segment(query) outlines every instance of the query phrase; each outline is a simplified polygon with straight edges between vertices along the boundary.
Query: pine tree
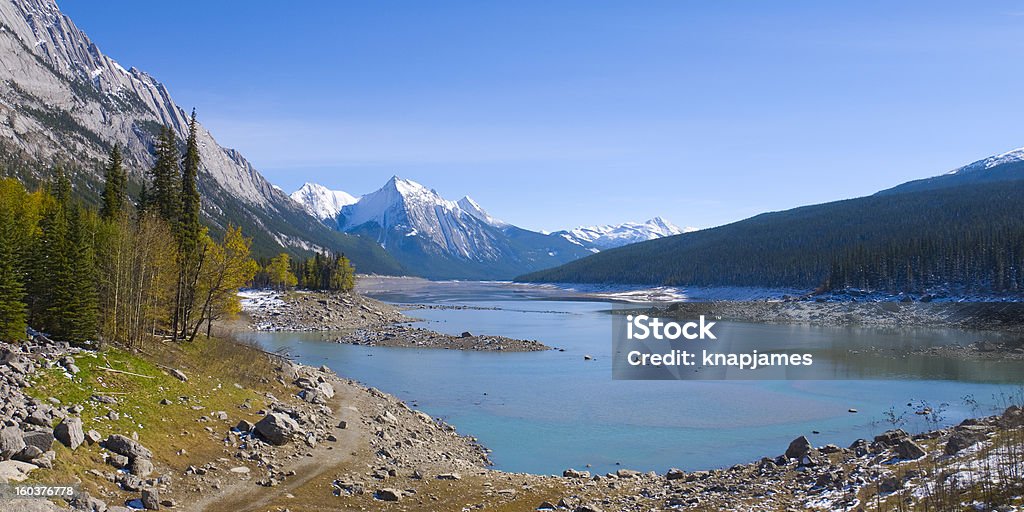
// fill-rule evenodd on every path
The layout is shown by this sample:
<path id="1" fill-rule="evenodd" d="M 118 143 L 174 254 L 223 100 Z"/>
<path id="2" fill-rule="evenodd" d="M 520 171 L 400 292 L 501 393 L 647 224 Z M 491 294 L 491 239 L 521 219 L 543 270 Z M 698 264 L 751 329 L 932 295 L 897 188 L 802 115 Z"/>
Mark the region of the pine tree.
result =
<path id="1" fill-rule="evenodd" d="M 205 258 L 205 251 L 209 246 L 200 242 L 203 231 L 200 224 L 200 195 L 198 189 L 198 172 L 200 164 L 197 137 L 196 113 L 194 109 L 191 115 L 185 155 L 182 162 L 183 172 L 179 191 L 180 215 L 177 226 L 178 242 L 178 260 L 179 274 L 175 302 L 175 311 L 172 323 L 172 329 L 175 338 L 190 339 L 194 338 L 194 330 L 191 336 L 188 332 L 197 297 L 197 285 Z"/>
<path id="2" fill-rule="evenodd" d="M 145 181 L 143 181 L 139 196 L 137 210 L 137 216 L 140 220 L 148 212 L 151 205 L 151 200 L 148 185 Z"/>
<path id="3" fill-rule="evenodd" d="M 26 317 L 25 291 L 21 269 L 22 258 L 18 251 L 18 245 L 23 240 L 16 208 L 23 208 L 26 201 L 25 195 L 19 184 L 10 179 L 4 179 L 0 196 L 0 340 L 13 341 L 24 339 L 26 335 Z"/>
<path id="4" fill-rule="evenodd" d="M 181 186 L 181 234 L 183 246 L 186 251 L 194 250 L 198 243 L 200 227 L 200 196 L 198 188 L 198 173 L 200 162 L 197 139 L 196 124 L 196 113 L 194 109 L 191 115 L 185 155 L 182 164 L 183 171 Z"/>
<path id="5" fill-rule="evenodd" d="M 38 329 L 56 335 L 65 334 L 60 322 L 68 315 L 68 299 L 71 295 L 70 284 L 70 266 L 69 259 L 71 251 L 68 242 L 68 230 L 67 207 L 57 196 L 48 196 L 45 200 L 33 246 L 29 269 L 29 280 L 30 284 L 29 303 L 30 322 Z M 54 189 L 61 190 L 59 175 L 58 184 Z"/>
<path id="6" fill-rule="evenodd" d="M 68 247 L 71 252 L 66 273 L 69 295 L 61 299 L 66 305 L 66 312 L 62 321 L 65 339 L 74 342 L 81 342 L 94 339 L 98 329 L 98 316 L 99 302 L 95 276 L 96 266 L 91 227 L 86 214 L 79 205 L 73 205 L 68 214 Z"/>
<path id="7" fill-rule="evenodd" d="M 127 202 L 126 177 L 122 157 L 119 146 L 115 145 L 110 154 L 105 172 L 105 186 L 102 195 L 102 203 L 101 216 L 106 219 L 114 219 L 121 215 L 125 210 Z"/>
<path id="8" fill-rule="evenodd" d="M 157 215 L 174 228 L 178 225 L 181 207 L 179 156 L 176 136 L 170 127 L 165 126 L 162 130 L 155 148 L 156 163 L 150 173 L 153 178 L 153 185 L 150 193 L 152 206 Z"/>

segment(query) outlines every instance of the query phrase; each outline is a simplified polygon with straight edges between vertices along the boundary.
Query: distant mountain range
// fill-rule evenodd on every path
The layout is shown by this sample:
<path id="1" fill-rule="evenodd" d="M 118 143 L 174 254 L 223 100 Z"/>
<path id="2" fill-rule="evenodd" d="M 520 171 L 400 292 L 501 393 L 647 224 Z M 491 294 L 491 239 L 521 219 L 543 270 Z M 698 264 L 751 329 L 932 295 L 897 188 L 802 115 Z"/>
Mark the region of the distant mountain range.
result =
<path id="1" fill-rule="evenodd" d="M 647 222 L 579 229 L 548 234 L 523 229 L 493 217 L 469 196 L 453 201 L 443 198 L 437 192 L 411 180 L 393 177 L 381 189 L 360 198 L 308 182 L 290 196 L 327 224 L 344 232 L 375 241 L 412 273 L 433 278 L 506 279 L 522 273 L 556 266 L 606 248 L 681 232 L 678 228 L 660 218 Z"/>
<path id="2" fill-rule="evenodd" d="M 516 280 L 532 282 L 609 283 L 648 285 L 782 287 L 815 290 L 855 289 L 917 294 L 921 296 L 976 294 L 1021 295 L 1024 285 L 1024 148 L 977 161 L 937 177 L 909 182 L 871 196 L 762 214 L 732 224 L 610 249 L 559 267 L 523 275 Z"/>
<path id="3" fill-rule="evenodd" d="M 684 233 L 697 230 L 694 228 L 680 228 L 659 216 L 642 223 L 630 222 L 614 225 L 579 227 L 569 230 L 559 231 L 551 234 L 561 236 L 571 242 L 586 248 L 594 252 L 615 248 L 630 244 Z"/>

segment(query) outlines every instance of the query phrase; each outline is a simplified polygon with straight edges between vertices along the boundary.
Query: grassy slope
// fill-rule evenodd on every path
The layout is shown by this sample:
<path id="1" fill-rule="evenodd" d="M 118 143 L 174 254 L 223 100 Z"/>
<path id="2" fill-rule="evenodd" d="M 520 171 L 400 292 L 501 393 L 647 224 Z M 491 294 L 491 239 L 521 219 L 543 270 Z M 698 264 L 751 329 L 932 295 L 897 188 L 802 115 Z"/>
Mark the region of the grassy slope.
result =
<path id="1" fill-rule="evenodd" d="M 54 396 L 64 404 L 82 404 L 85 408 L 81 415 L 85 430 L 96 429 L 101 435 L 137 433 L 141 443 L 152 450 L 158 468 L 169 468 L 172 474 L 180 474 L 190 465 L 200 465 L 224 456 L 223 445 L 217 441 L 227 429 L 241 419 L 258 420 L 256 412 L 266 405 L 265 393 L 276 393 L 281 396 L 288 392 L 275 381 L 267 381 L 263 376 L 273 375 L 271 362 L 265 357 L 255 357 L 252 350 L 227 341 L 211 339 L 183 346 L 164 344 L 149 346 L 145 353 L 135 354 L 114 348 L 78 357 L 76 363 L 82 371 L 70 379 L 59 369 L 49 369 L 39 373 L 27 392 L 42 401 Z M 39 480 L 50 483 L 85 482 L 82 487 L 95 496 L 108 497 L 110 492 L 124 499 L 136 496 L 119 491 L 115 485 L 86 475 L 91 468 L 107 473 L 114 469 L 105 464 L 98 446 L 82 445 L 75 453 L 55 442 L 58 453 L 54 469 L 37 473 Z M 118 398 L 118 404 L 108 405 L 89 400 L 93 394 L 105 394 Z M 183 383 L 170 375 L 161 365 L 181 369 L 190 379 Z M 227 421 L 213 419 L 213 411 L 226 411 L 229 417 Z M 149 378 L 106 371 L 103 367 L 144 375 Z M 110 410 L 118 411 L 120 418 L 112 421 L 106 417 Z M 158 405 L 163 398 L 173 401 L 171 405 Z M 197 421 L 205 415 L 211 418 L 209 422 Z M 215 433 L 206 432 L 205 426 L 213 427 Z M 165 474 L 166 470 L 158 469 L 157 474 Z"/>

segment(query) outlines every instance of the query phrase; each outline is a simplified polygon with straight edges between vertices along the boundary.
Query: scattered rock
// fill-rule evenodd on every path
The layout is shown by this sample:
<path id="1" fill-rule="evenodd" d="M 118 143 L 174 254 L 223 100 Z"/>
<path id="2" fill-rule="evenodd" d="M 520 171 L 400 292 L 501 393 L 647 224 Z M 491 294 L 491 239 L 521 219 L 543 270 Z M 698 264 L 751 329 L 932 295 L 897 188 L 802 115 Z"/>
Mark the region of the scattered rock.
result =
<path id="1" fill-rule="evenodd" d="M 77 449 L 81 444 L 85 442 L 85 435 L 83 431 L 83 426 L 81 418 L 75 417 L 70 417 L 63 420 L 54 430 L 54 436 L 56 440 L 73 450 Z"/>
<path id="2" fill-rule="evenodd" d="M 299 425 L 288 415 L 281 413 L 271 413 L 256 423 L 255 428 L 262 438 L 275 445 L 282 445 L 287 443 L 299 429 Z"/>
<path id="3" fill-rule="evenodd" d="M 904 439 L 896 448 L 896 455 L 902 459 L 913 460 L 926 456 L 925 450 L 920 445 L 909 439 Z"/>
<path id="4" fill-rule="evenodd" d="M 401 491 L 395 489 L 389 488 L 384 488 L 379 490 L 375 493 L 375 497 L 380 500 L 384 501 L 395 502 L 400 501 L 403 495 Z"/>
<path id="5" fill-rule="evenodd" d="M 141 491 L 141 499 L 143 507 L 147 510 L 160 510 L 160 499 L 158 489 L 148 488 Z"/>

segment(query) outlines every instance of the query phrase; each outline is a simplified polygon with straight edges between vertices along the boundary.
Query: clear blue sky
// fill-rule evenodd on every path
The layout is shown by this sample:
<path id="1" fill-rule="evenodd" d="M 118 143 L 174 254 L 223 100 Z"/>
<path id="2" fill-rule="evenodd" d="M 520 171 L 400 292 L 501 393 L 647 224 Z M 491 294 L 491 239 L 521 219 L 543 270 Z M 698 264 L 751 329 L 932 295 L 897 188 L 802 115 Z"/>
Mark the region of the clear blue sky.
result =
<path id="1" fill-rule="evenodd" d="M 331 2 L 162 2 L 62 0 L 59 5 L 108 54 L 126 66 L 139 66 L 167 84 L 179 105 L 195 108 L 222 145 L 240 149 L 271 181 L 290 191 L 309 179 L 356 194 L 370 193 L 394 173 L 421 182 L 454 199 L 468 193 L 499 218 L 537 230 L 665 216 L 679 225 L 709 227 L 767 211 L 867 194 L 908 180 L 939 174 L 959 165 L 1024 144 L 1024 2 L 689 2 L 685 1 Z"/>

